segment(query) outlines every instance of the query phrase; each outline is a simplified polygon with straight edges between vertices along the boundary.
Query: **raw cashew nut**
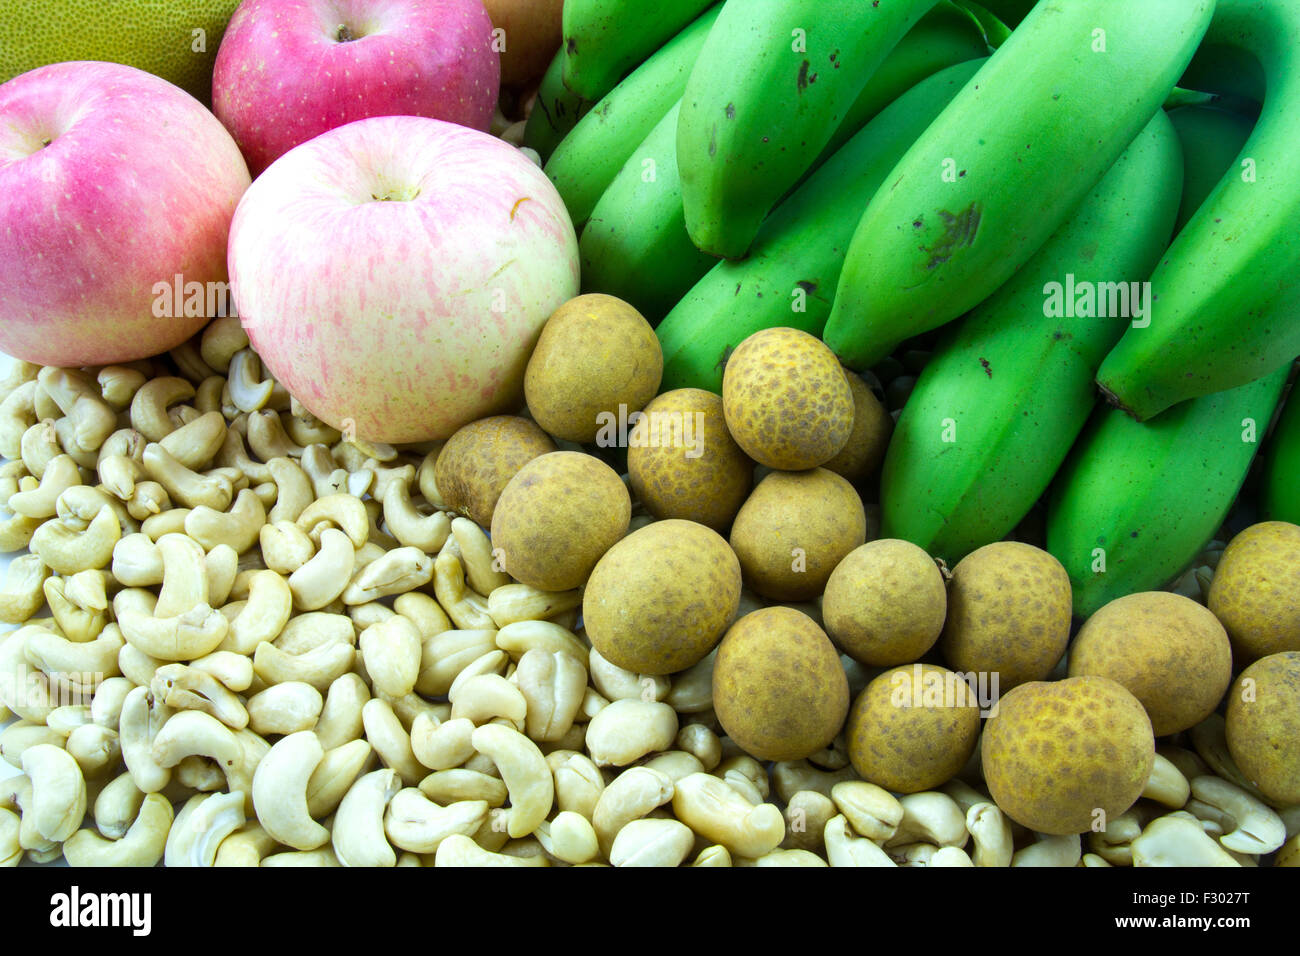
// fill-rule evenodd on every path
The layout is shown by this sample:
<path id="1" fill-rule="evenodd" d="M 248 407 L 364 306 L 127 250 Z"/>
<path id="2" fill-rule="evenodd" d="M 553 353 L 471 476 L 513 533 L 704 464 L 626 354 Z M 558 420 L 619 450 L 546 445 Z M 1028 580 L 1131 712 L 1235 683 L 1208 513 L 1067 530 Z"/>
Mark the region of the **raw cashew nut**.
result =
<path id="1" fill-rule="evenodd" d="M 476 660 L 497 648 L 495 630 L 449 630 L 424 639 L 422 643 L 421 668 L 415 690 L 422 695 L 433 697 L 446 695 L 459 673 Z"/>
<path id="2" fill-rule="evenodd" d="M 196 710 L 214 717 L 232 729 L 240 729 L 249 723 L 249 715 L 242 701 L 212 675 L 184 664 L 172 663 L 156 669 L 150 687 L 156 699 L 161 699 L 174 710 Z"/>
<path id="3" fill-rule="evenodd" d="M 852 833 L 847 818 L 841 814 L 834 817 L 827 822 L 823 836 L 826 849 L 828 862 L 831 867 L 892 867 L 897 865 L 893 859 L 875 843 L 865 838 L 856 836 Z"/>
<path id="4" fill-rule="evenodd" d="M 129 772 L 124 772 L 108 782 L 102 787 L 93 804 L 93 815 L 96 827 L 101 835 L 113 841 L 123 837 L 138 815 L 145 796 L 135 785 Z"/>
<path id="5" fill-rule="evenodd" d="M 223 648 L 237 654 L 246 655 L 254 653 L 261 643 L 274 641 L 281 633 L 293 614 L 293 596 L 290 586 L 281 575 L 272 570 L 254 571 L 249 580 L 249 592 L 246 604 L 230 624 Z"/>
<path id="6" fill-rule="evenodd" d="M 19 459 L 21 454 L 21 440 L 24 433 L 37 422 L 35 403 L 39 382 L 32 380 L 21 384 L 8 393 L 0 403 L 0 457 L 15 460 Z"/>
<path id="7" fill-rule="evenodd" d="M 612 701 L 592 718 L 588 725 L 585 738 L 587 748 L 593 760 L 600 766 L 625 766 L 648 754 L 668 749 L 672 744 L 678 729 L 677 715 L 667 704 L 637 699 Z"/>
<path id="8" fill-rule="evenodd" d="M 485 801 L 458 801 L 443 807 L 431 802 L 419 789 L 407 788 L 394 795 L 387 808 L 384 824 L 387 837 L 394 846 L 415 853 L 434 853 L 446 838 L 458 834 L 470 837 L 487 821 L 489 807 Z"/>
<path id="9" fill-rule="evenodd" d="M 356 739 L 326 752 L 307 782 L 306 792 L 308 813 L 314 819 L 326 817 L 337 809 L 343 798 L 360 776 L 371 767 L 374 750 L 366 740 Z"/>
<path id="10" fill-rule="evenodd" d="M 904 811 L 896 832 L 887 842 L 887 846 L 900 846 L 921 841 L 938 846 L 964 846 L 969 836 L 965 824 L 965 816 L 957 802 L 946 794 L 934 790 L 903 795 L 898 801 Z"/>
<path id="11" fill-rule="evenodd" d="M 0 808 L 0 867 L 15 867 L 21 862 L 25 851 L 20 842 L 21 822 L 20 815 L 7 808 Z"/>
<path id="12" fill-rule="evenodd" d="M 176 428 L 168 412 L 170 406 L 193 398 L 195 394 L 194 386 L 185 379 L 177 377 L 160 377 L 148 381 L 138 389 L 133 397 L 130 408 L 130 420 L 133 428 L 155 444 Z"/>
<path id="13" fill-rule="evenodd" d="M 44 585 L 51 572 L 38 555 L 26 554 L 12 560 L 6 572 L 3 584 L 0 588 L 0 621 L 12 624 L 23 624 L 45 604 Z"/>
<path id="14" fill-rule="evenodd" d="M 362 707 L 362 718 L 366 736 L 383 762 L 399 773 L 405 786 L 414 786 L 427 776 L 427 770 L 415 759 L 409 735 L 389 703 L 379 698 L 372 698 Z"/>
<path id="15" fill-rule="evenodd" d="M 434 591 L 438 602 L 458 628 L 465 629 L 494 628 L 495 623 L 488 612 L 486 597 L 468 588 L 459 554 L 459 547 L 454 537 L 449 537 L 434 562 Z"/>
<path id="16" fill-rule="evenodd" d="M 30 490 L 18 492 L 9 499 L 7 508 L 14 513 L 32 518 L 51 518 L 57 513 L 57 500 L 68 489 L 82 484 L 80 470 L 74 459 L 64 453 L 53 458 L 44 468 L 38 485 Z"/>
<path id="17" fill-rule="evenodd" d="M 162 559 L 164 568 L 163 581 L 153 615 L 159 617 L 177 617 L 209 603 L 208 581 L 205 564 L 206 555 L 200 544 L 183 534 L 165 534 L 159 538 L 156 544 Z"/>
<path id="18" fill-rule="evenodd" d="M 294 443 L 286 432 L 280 416 L 275 410 L 261 410 L 249 413 L 247 424 L 247 435 L 248 447 L 265 462 L 277 457 L 302 457 L 303 448 Z"/>
<path id="19" fill-rule="evenodd" d="M 645 767 L 632 767 L 620 774 L 605 787 L 595 805 L 591 819 L 598 841 L 600 852 L 608 856 L 618 833 L 633 821 L 642 818 L 672 800 L 675 788 L 672 779 L 660 771 Z"/>
<path id="20" fill-rule="evenodd" d="M 487 724 L 476 729 L 472 736 L 472 743 L 476 751 L 490 758 L 496 766 L 509 792 L 511 805 L 507 826 L 510 837 L 516 838 L 528 835 L 549 815 L 554 799 L 554 783 L 544 756 L 534 743 L 522 734 L 499 724 Z"/>
<path id="21" fill-rule="evenodd" d="M 814 852 L 799 848 L 778 849 L 752 861 L 754 866 L 759 867 L 828 867 L 828 863 Z"/>
<path id="22" fill-rule="evenodd" d="M 1059 835 L 1035 834 L 1037 841 L 1015 852 L 1011 862 L 1011 867 L 1075 867 L 1080 861 L 1083 853 L 1079 834 Z"/>
<path id="23" fill-rule="evenodd" d="M 452 520 L 451 531 L 457 543 L 470 588 L 487 597 L 498 588 L 509 584 L 513 581 L 508 574 L 497 568 L 490 541 L 484 530 L 468 518 L 458 516 Z"/>
<path id="24" fill-rule="evenodd" d="M 96 778 L 104 772 L 117 766 L 120 755 L 120 745 L 117 731 L 91 723 L 76 727 L 68 736 L 63 747 L 76 761 L 84 777 L 90 779 Z"/>
<path id="25" fill-rule="evenodd" d="M 187 661 L 213 653 L 222 643 L 230 626 L 221 612 L 202 604 L 176 617 L 159 618 L 134 610 L 127 611 L 119 616 L 118 622 L 124 637 L 129 644 L 151 657 L 165 661 Z"/>
<path id="26" fill-rule="evenodd" d="M 588 667 L 590 651 L 586 645 L 569 629 L 549 621 L 540 620 L 517 621 L 506 625 L 496 632 L 495 645 L 508 653 L 513 660 L 520 661 L 524 655 L 533 650 L 567 654 L 582 664 L 584 670 Z"/>
<path id="27" fill-rule="evenodd" d="M 175 713 L 165 722 L 155 736 L 152 748 L 153 759 L 160 767 L 173 768 L 184 758 L 195 755 L 212 758 L 229 777 L 232 769 L 241 763 L 243 756 L 241 744 L 232 730 L 210 715 L 199 711 L 189 710 Z"/>
<path id="28" fill-rule="evenodd" d="M 164 853 L 164 865 L 168 867 L 211 867 L 214 863 L 221 842 L 245 823 L 244 796 L 241 792 L 198 794 L 190 798 L 176 816 L 167 837 Z"/>
<path id="29" fill-rule="evenodd" d="M 836 804 L 827 796 L 812 791 L 802 791 L 793 795 L 785 809 L 786 835 L 781 844 L 783 848 L 806 850 L 816 853 L 824 850 L 824 834 L 826 823 L 837 814 Z"/>
<path id="30" fill-rule="evenodd" d="M 436 853 L 435 866 L 442 867 L 493 867 L 498 866 L 513 867 L 550 866 L 545 855 L 515 856 L 486 850 L 469 837 L 455 834 L 442 841 Z"/>
<path id="31" fill-rule="evenodd" d="M 323 692 L 336 679 L 352 669 L 355 659 L 355 648 L 349 643 L 339 639 L 318 645 L 307 652 L 292 654 L 273 643 L 261 643 L 256 648 L 253 660 L 255 673 L 268 684 L 274 684 L 295 681 L 305 682 Z"/>
<path id="32" fill-rule="evenodd" d="M 638 819 L 630 822 L 619 831 L 613 842 L 609 857 L 611 864 L 617 867 L 675 867 L 681 865 L 686 859 L 694 845 L 695 836 L 689 827 L 674 819 Z"/>
<path id="33" fill-rule="evenodd" d="M 357 605 L 417 589 L 428 583 L 433 575 L 434 561 L 417 548 L 411 547 L 399 547 L 361 568 L 355 575 L 341 595 L 346 605 Z"/>
<path id="34" fill-rule="evenodd" d="M 356 560 L 356 550 L 347 533 L 328 526 L 322 530 L 319 539 L 319 550 L 311 559 L 290 574 L 288 582 L 296 607 L 301 610 L 317 610 L 327 606 L 341 596 L 348 588 Z"/>
<path id="35" fill-rule="evenodd" d="M 0 702 L 20 718 L 42 725 L 55 708 L 49 678 L 29 662 L 25 654 L 26 644 L 33 638 L 49 633 L 39 626 L 31 625 L 3 636 L 3 641 L 0 645 Z"/>
<path id="36" fill-rule="evenodd" d="M 143 797 L 138 813 L 121 839 L 109 840 L 88 829 L 78 830 L 63 844 L 63 855 L 71 867 L 152 867 L 163 859 L 174 818 L 171 804 L 162 794 L 150 793 Z"/>
<path id="37" fill-rule="evenodd" d="M 297 526 L 307 532 L 313 540 L 317 540 L 321 531 L 328 527 L 335 527 L 346 533 L 354 548 L 360 548 L 368 541 L 370 520 L 364 504 L 359 497 L 346 493 L 336 493 L 319 498 L 305 509 L 297 519 Z"/>
<path id="38" fill-rule="evenodd" d="M 166 490 L 171 499 L 188 508 L 203 506 L 224 512 L 230 505 L 234 495 L 234 487 L 230 478 L 218 471 L 202 474 L 184 466 L 160 444 L 152 441 L 144 450 L 142 462 L 148 474 Z"/>
<path id="39" fill-rule="evenodd" d="M 260 532 L 267 519 L 266 510 L 256 493 L 249 489 L 240 490 L 231 509 L 224 512 L 201 506 L 195 507 L 185 518 L 185 532 L 205 549 L 210 551 L 220 545 L 228 545 L 239 555 L 259 541 Z"/>
<path id="40" fill-rule="evenodd" d="M 196 471 L 212 463 L 225 442 L 227 427 L 224 417 L 219 411 L 212 411 L 201 415 L 191 422 L 171 432 L 158 441 L 159 445 L 184 467 Z"/>
<path id="41" fill-rule="evenodd" d="M 316 498 L 309 478 L 297 462 L 287 457 L 276 457 L 266 463 L 276 490 L 276 500 L 268 515 L 268 519 L 273 522 L 296 522 L 303 512 Z"/>
<path id="42" fill-rule="evenodd" d="M 1131 844 L 1133 865 L 1137 867 L 1189 867 L 1232 867 L 1242 865 L 1203 830 L 1199 821 L 1189 813 L 1179 811 L 1154 819 Z"/>
<path id="43" fill-rule="evenodd" d="M 257 818 L 267 832 L 279 842 L 299 850 L 312 850 L 330 841 L 330 832 L 314 820 L 309 813 L 306 792 L 309 779 L 325 754 L 315 734 L 310 731 L 301 731 L 284 737 L 272 745 L 253 775 L 252 796 Z"/>
<path id="44" fill-rule="evenodd" d="M 335 815 L 332 833 L 332 845 L 339 862 L 345 866 L 367 866 L 390 867 L 396 865 L 396 855 L 385 834 L 384 817 L 389 802 L 402 788 L 398 774 L 393 769 L 382 769 L 364 775 L 355 782 L 343 798 Z"/>
<path id="45" fill-rule="evenodd" d="M 45 724 L 38 724 L 23 720 L 19 720 L 4 728 L 0 733 L 0 758 L 12 766 L 21 768 L 22 754 L 27 748 L 40 744 L 50 744 L 63 748 L 66 734 Z"/>
<path id="46" fill-rule="evenodd" d="M 250 413 L 256 412 L 265 407 L 270 400 L 274 387 L 273 379 L 261 379 L 261 362 L 255 352 L 247 347 L 232 354 L 228 359 L 227 376 L 230 397 L 235 407 L 241 412 Z"/>
<path id="47" fill-rule="evenodd" d="M 1235 829 L 1224 833 L 1219 842 L 1228 850 L 1251 855 L 1260 855 L 1270 853 L 1280 848 L 1286 840 L 1285 826 L 1280 816 L 1270 807 L 1243 789 L 1217 777 L 1201 776 L 1190 781 L 1191 793 L 1197 800 L 1223 811 L 1235 822 Z"/>
<path id="48" fill-rule="evenodd" d="M 218 849 L 213 865 L 217 867 L 254 867 L 259 866 L 263 858 L 280 845 L 256 820 L 245 824 L 222 841 Z"/>
<path id="49" fill-rule="evenodd" d="M 487 597 L 488 612 L 499 628 L 519 622 L 543 620 L 576 608 L 581 605 L 581 589 L 575 589 L 559 592 L 542 591 L 521 583 L 510 583 L 495 588 Z"/>
<path id="50" fill-rule="evenodd" d="M 78 448 L 88 452 L 97 450 L 117 427 L 117 413 L 103 401 L 98 384 L 83 373 L 71 369 L 44 367 L 37 379 L 47 395 L 52 398 L 64 415 L 72 422 L 74 439 Z"/>
<path id="51" fill-rule="evenodd" d="M 370 693 L 364 681 L 356 673 L 345 673 L 329 685 L 320 715 L 314 729 L 323 746 L 327 751 L 361 737 L 363 730 L 363 706 L 370 698 Z"/>
<path id="52" fill-rule="evenodd" d="M 383 496 L 383 512 L 385 524 L 394 537 L 404 546 L 411 546 L 427 553 L 436 553 L 441 550 L 451 532 L 452 522 L 448 513 L 437 511 L 429 515 L 422 515 L 413 504 L 410 496 L 409 481 L 395 481 Z"/>
<path id="53" fill-rule="evenodd" d="M 762 856 L 779 846 L 785 835 L 785 820 L 780 810 L 772 803 L 752 804 L 721 779 L 705 772 L 689 775 L 676 782 L 672 798 L 674 815 L 703 839 L 723 845 L 735 856 L 754 858 Z"/>
<path id="54" fill-rule="evenodd" d="M 694 756 L 702 765 L 705 771 L 712 772 L 722 761 L 722 746 L 720 738 L 713 730 L 701 723 L 693 723 L 680 727 L 675 742 L 680 749 Z"/>
<path id="55" fill-rule="evenodd" d="M 250 728 L 259 735 L 277 734 L 286 735 L 314 729 L 321 713 L 324 701 L 320 692 L 309 684 L 298 682 L 288 682 L 273 685 L 248 699 L 247 710 Z"/>
<path id="56" fill-rule="evenodd" d="M 37 832 L 52 842 L 65 842 L 80 826 L 87 810 L 87 793 L 85 779 L 75 759 L 61 747 L 48 744 L 38 744 L 23 751 L 22 769 L 31 781 L 32 791 L 31 805 L 24 814 L 32 814 Z"/>
<path id="57" fill-rule="evenodd" d="M 147 686 L 139 686 L 128 693 L 122 705 L 119 723 L 119 738 L 124 762 L 137 788 L 146 793 L 161 791 L 171 779 L 171 770 L 160 765 L 153 757 L 153 744 L 159 731 L 173 711 L 164 704 L 155 700 Z"/>
<path id="58" fill-rule="evenodd" d="M 151 587 L 162 583 L 164 570 L 162 556 L 157 544 L 147 535 L 138 532 L 121 537 L 114 547 L 111 571 L 114 578 L 126 587 Z"/>
<path id="59" fill-rule="evenodd" d="M 971 805 L 966 812 L 966 826 L 974 844 L 973 864 L 978 867 L 1006 867 L 1011 865 L 1014 850 L 1011 823 L 998 807 L 990 801 Z"/>
<path id="60" fill-rule="evenodd" d="M 551 821 L 542 823 L 533 834 L 547 853 L 564 862 L 577 865 L 595 860 L 599 852 L 598 839 L 591 823 L 586 817 L 571 811 L 560 811 Z"/>
<path id="61" fill-rule="evenodd" d="M 497 674 L 485 673 L 473 676 L 462 682 L 454 683 L 451 690 L 452 718 L 465 718 L 479 726 L 500 717 L 509 722 L 518 730 L 524 729 L 527 706 L 525 698 L 516 685 Z"/>
<path id="62" fill-rule="evenodd" d="M 86 570 L 103 568 L 109 565 L 116 545 L 121 536 L 121 525 L 111 506 L 104 505 L 84 530 L 74 529 L 58 519 L 48 520 L 35 529 L 31 537 L 29 547 L 46 565 L 59 574 L 70 575 Z"/>
<path id="63" fill-rule="evenodd" d="M 533 649 L 526 652 L 519 660 L 514 679 L 525 702 L 526 731 L 529 737 L 536 741 L 555 741 L 561 739 L 573 725 L 582 703 L 587 685 L 587 672 L 578 659 L 567 653 Z"/>
<path id="64" fill-rule="evenodd" d="M 661 676 L 642 675 L 622 668 L 610 662 L 593 648 L 588 659 L 592 682 L 597 690 L 610 701 L 625 700 L 645 700 L 662 701 L 667 697 L 671 684 L 668 678 Z"/>
<path id="65" fill-rule="evenodd" d="M 839 812 L 844 815 L 854 830 L 860 835 L 874 841 L 882 843 L 895 837 L 905 816 L 905 806 L 883 788 L 865 781 L 844 781 L 834 785 L 831 790 L 831 798 Z"/>

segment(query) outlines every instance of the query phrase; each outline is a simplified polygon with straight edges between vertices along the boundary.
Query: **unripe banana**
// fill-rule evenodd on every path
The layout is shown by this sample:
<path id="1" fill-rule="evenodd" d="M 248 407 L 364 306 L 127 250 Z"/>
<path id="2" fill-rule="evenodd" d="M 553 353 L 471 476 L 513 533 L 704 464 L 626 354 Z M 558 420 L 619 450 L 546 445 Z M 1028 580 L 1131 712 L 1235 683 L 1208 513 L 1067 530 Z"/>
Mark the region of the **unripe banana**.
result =
<path id="1" fill-rule="evenodd" d="M 860 207 L 881 185 L 909 146 L 985 61 L 971 60 L 948 68 L 920 82 L 874 118 L 768 217 L 748 259 L 718 263 L 678 304 L 656 329 L 665 359 L 662 390 L 693 386 L 720 393 L 724 365 L 734 347 L 755 331 L 780 325 L 819 335 L 830 309 L 830 299 Z"/>
<path id="2" fill-rule="evenodd" d="M 1199 89 L 1248 95 L 1263 101 L 1260 117 L 1235 166 L 1223 179 L 1173 243 L 1150 278 L 1158 303 L 1148 327 L 1130 329 L 1106 358 L 1096 379 L 1113 403 L 1143 420 L 1181 401 L 1253 381 L 1300 355 L 1300 324 L 1294 299 L 1300 291 L 1300 240 L 1295 227 L 1300 218 L 1300 6 L 1299 0 L 1220 0 L 1208 32 L 1183 84 Z"/>
<path id="3" fill-rule="evenodd" d="M 716 0 L 566 0 L 562 14 L 562 77 L 564 85 L 576 95 L 591 101 L 599 101 L 630 71 L 707 9 Z"/>
<path id="4" fill-rule="evenodd" d="M 747 253 L 769 211 L 811 165 L 885 56 L 936 0 L 727 0 L 688 80 L 679 121 L 677 146 L 687 227 L 692 240 L 701 249 L 718 257 L 737 258 Z"/>
<path id="5" fill-rule="evenodd" d="M 824 339 L 850 368 L 865 368 L 880 360 L 904 339 L 946 323 L 981 302 L 1015 273 L 1065 220 L 1160 106 L 1191 58 L 1209 22 L 1215 0 L 1041 0 L 984 67 L 913 146 L 891 176 L 889 189 L 880 191 L 867 206 L 846 257 Z"/>
<path id="6" fill-rule="evenodd" d="M 546 71 L 540 83 L 532 110 L 525 125 L 524 144 L 537 152 L 545 163 L 562 140 L 576 125 L 593 104 L 572 93 L 564 87 L 561 77 L 562 56 L 558 53 Z"/>
<path id="7" fill-rule="evenodd" d="M 651 56 L 596 104 L 556 147 L 544 169 L 565 202 L 576 228 L 581 229 L 601 196 L 632 153 L 670 109 L 679 101 L 691 69 L 722 6 L 717 5 L 699 17 Z"/>
<path id="8" fill-rule="evenodd" d="M 1186 161 L 1183 194 L 1174 228 L 1176 237 L 1229 169 L 1235 166 L 1235 160 L 1255 125 L 1252 120 L 1236 112 L 1210 106 L 1185 106 L 1169 110 L 1168 114 L 1182 143 Z"/>
<path id="9" fill-rule="evenodd" d="M 1267 446 L 1260 497 L 1262 514 L 1266 520 L 1285 521 L 1300 525 L 1300 393 L 1293 384 L 1290 395 Z"/>
<path id="10" fill-rule="evenodd" d="M 1006 537 L 1044 493 L 1097 401 L 1092 375 L 1129 320 L 1127 316 L 1058 317 L 1046 308 L 1048 284 L 1071 282 L 1078 290 L 1141 282 L 1167 245 L 1181 193 L 1183 158 L 1177 135 L 1160 109 L 1064 225 L 1013 278 L 965 318 L 931 356 L 904 407 L 889 446 L 881 477 L 882 537 L 906 539 L 953 564 L 975 549 Z"/>
<path id="11" fill-rule="evenodd" d="M 580 242 L 584 291 L 609 293 L 632 303 L 651 323 L 659 322 L 717 261 L 694 247 L 686 230 L 680 178 L 676 161 L 676 110 L 638 146 L 598 202 Z M 949 65 L 987 55 L 986 44 L 976 22 L 949 2 L 943 2 L 919 21 L 889 55 L 858 98 L 823 154 L 814 162 L 814 171 L 879 111 L 924 78 Z M 556 160 L 581 131 L 581 126 L 601 113 L 603 102 L 557 151 Z"/>
<path id="12" fill-rule="evenodd" d="M 1278 404 L 1290 368 L 1284 367 L 1248 385 L 1184 402 L 1146 422 L 1137 422 L 1121 410 L 1100 405 L 1053 484 L 1047 512 L 1047 547 L 1070 574 L 1075 614 L 1086 617 L 1118 596 L 1160 588 L 1186 568 L 1221 526 L 1240 490 L 1265 430 Z"/>

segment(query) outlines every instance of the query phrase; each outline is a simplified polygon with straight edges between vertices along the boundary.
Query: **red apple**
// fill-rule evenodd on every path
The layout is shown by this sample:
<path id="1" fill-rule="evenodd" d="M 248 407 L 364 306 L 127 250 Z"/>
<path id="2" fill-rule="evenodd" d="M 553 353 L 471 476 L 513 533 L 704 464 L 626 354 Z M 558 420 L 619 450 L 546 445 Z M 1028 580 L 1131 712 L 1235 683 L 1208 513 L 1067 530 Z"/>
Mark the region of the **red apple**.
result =
<path id="1" fill-rule="evenodd" d="M 238 141 L 254 176 L 291 148 L 335 127 L 372 116 L 408 115 L 429 117 L 487 131 L 498 96 L 501 64 L 493 42 L 493 25 L 480 0 L 244 0 L 233 15 L 216 56 L 213 83 L 213 110 Z"/>
<path id="2" fill-rule="evenodd" d="M 0 350 L 27 361 L 68 367 L 135 360 L 175 347 L 198 331 L 212 314 L 194 304 L 224 300 L 227 236 L 233 212 L 250 179 L 236 144 L 215 117 L 188 93 L 147 72 L 114 63 L 75 61 L 54 64 L 29 71 L 0 86 Z M 176 287 L 197 290 L 187 307 L 172 294 Z"/>
<path id="3" fill-rule="evenodd" d="M 523 371 L 549 314 L 578 292 L 579 268 L 576 237 L 563 201 L 543 172 L 514 147 L 485 133 L 428 118 L 399 116 L 365 119 L 330 131 L 286 153 L 252 183 L 233 218 L 229 257 L 233 294 L 250 341 L 274 376 L 316 416 L 356 438 L 397 443 L 445 438 L 466 422 L 522 405 Z"/>

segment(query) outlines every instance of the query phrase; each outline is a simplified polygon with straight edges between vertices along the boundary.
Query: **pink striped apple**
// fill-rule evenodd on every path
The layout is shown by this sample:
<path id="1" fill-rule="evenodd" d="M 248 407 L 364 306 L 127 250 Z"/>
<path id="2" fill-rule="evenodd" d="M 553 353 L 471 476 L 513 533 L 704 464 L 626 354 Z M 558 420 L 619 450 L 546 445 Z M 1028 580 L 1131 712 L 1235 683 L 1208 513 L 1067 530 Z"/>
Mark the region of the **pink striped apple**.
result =
<path id="1" fill-rule="evenodd" d="M 75 60 L 49 65 L 24 73 L 0 86 L 0 350 L 27 361 L 60 366 L 95 365 L 134 360 L 171 349 L 199 331 L 209 318 L 206 290 L 225 291 L 227 235 L 234 210 L 250 178 L 235 142 L 213 115 L 188 93 L 149 73 L 119 64 Z M 200 291 L 188 305 L 170 293 L 177 287 Z"/>
<path id="2" fill-rule="evenodd" d="M 521 405 L 524 369 L 544 323 L 555 308 L 578 293 L 579 263 L 575 233 L 564 204 L 546 176 L 517 149 L 486 134 L 434 119 L 401 116 L 370 118 L 336 128 L 287 152 L 254 181 L 236 211 L 231 231 L 229 262 L 233 295 L 250 341 L 274 376 L 314 414 L 332 426 L 363 439 L 399 443 L 444 438 L 471 420 Z"/>
<path id="3" fill-rule="evenodd" d="M 364 118 L 385 115 L 415 115 L 440 119 L 487 131 L 496 105 L 500 76 L 500 58 L 493 40 L 493 24 L 481 0 L 243 0 L 231 19 L 218 50 L 213 75 L 213 109 L 237 140 L 255 176 L 285 151 L 328 130 Z"/>

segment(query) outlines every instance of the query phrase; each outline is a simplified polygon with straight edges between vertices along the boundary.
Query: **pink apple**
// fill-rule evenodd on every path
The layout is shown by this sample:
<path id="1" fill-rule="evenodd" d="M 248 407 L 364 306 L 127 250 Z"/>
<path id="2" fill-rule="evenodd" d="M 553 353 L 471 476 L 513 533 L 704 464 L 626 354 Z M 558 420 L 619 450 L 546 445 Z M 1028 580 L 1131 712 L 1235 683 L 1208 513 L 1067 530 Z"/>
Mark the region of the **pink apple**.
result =
<path id="1" fill-rule="evenodd" d="M 231 217 L 250 177 L 235 142 L 211 113 L 187 93 L 150 73 L 118 64 L 74 60 L 38 68 L 0 85 L 0 350 L 21 359 L 50 365 L 79 366 L 134 360 L 173 348 L 201 329 L 211 314 L 193 302 L 221 301 L 227 276 L 225 254 Z M 169 292 L 177 286 L 197 291 L 188 309 Z"/>
<path id="2" fill-rule="evenodd" d="M 492 34 L 493 26 L 481 0 L 243 0 L 224 34 L 215 63 L 213 85 L 214 111 L 238 141 L 255 176 L 291 148 L 337 126 L 372 116 L 407 115 L 431 117 L 487 131 L 499 93 L 500 65 Z"/>
<path id="3" fill-rule="evenodd" d="M 286 153 L 256 179 L 239 205 L 232 224 L 229 261 L 233 294 L 250 341 L 274 376 L 311 411 L 330 425 L 364 439 L 398 443 L 443 438 L 473 419 L 521 405 L 524 369 L 545 321 L 558 306 L 578 293 L 579 267 L 575 233 L 564 204 L 546 176 L 514 147 L 486 134 L 433 119 L 401 116 L 366 119 L 332 130 Z"/>

